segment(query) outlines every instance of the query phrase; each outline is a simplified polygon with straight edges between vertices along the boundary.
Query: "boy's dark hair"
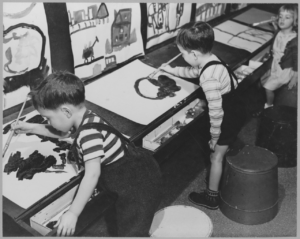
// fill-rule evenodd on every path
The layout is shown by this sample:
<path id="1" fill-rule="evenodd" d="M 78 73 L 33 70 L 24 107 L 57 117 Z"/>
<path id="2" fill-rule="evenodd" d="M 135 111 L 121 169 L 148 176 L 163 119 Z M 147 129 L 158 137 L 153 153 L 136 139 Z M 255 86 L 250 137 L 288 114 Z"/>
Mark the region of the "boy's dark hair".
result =
<path id="1" fill-rule="evenodd" d="M 36 108 L 42 108 L 47 109 L 54 110 L 63 104 L 71 104 L 76 106 L 84 102 L 85 98 L 85 90 L 83 82 L 75 75 L 71 73 L 63 71 L 59 71 L 53 73 L 49 75 L 34 89 L 30 93 L 34 107 Z"/>
<path id="2" fill-rule="evenodd" d="M 198 21 L 200 22 L 191 22 L 184 25 L 180 29 L 176 38 L 176 44 L 181 46 L 183 49 L 188 51 L 193 50 L 197 50 L 204 54 L 205 54 L 211 51 L 213 46 L 214 40 L 214 32 L 211 26 L 205 22 L 204 22 Z"/>

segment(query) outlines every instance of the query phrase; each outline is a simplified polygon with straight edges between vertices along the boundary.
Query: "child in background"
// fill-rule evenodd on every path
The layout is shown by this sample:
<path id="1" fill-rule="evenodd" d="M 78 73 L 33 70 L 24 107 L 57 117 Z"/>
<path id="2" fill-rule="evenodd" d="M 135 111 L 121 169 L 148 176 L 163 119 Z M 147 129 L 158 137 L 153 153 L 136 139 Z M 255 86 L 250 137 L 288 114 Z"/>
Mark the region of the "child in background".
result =
<path id="1" fill-rule="evenodd" d="M 160 201 L 161 194 L 160 190 L 161 180 L 161 175 L 159 167 L 156 162 L 147 156 L 132 156 L 125 158 L 127 154 L 126 147 L 117 135 L 104 130 L 97 130 L 94 128 L 85 129 L 86 125 L 91 125 L 90 122 L 106 124 L 103 119 L 90 110 L 85 107 L 85 90 L 83 82 L 73 74 L 65 72 L 58 72 L 49 75 L 31 94 L 34 107 L 42 116 L 48 119 L 49 125 L 37 124 L 21 122 L 17 125 L 11 125 L 16 133 L 30 133 L 57 138 L 65 138 L 70 136 L 72 130 L 75 131 L 75 138 L 73 146 L 75 150 L 79 164 L 84 166 L 85 172 L 77 193 L 68 211 L 62 215 L 55 227 L 58 226 L 57 235 L 70 236 L 74 234 L 75 229 L 78 217 L 88 201 L 97 185 L 99 178 L 107 189 L 118 194 L 118 198 L 116 205 L 118 236 L 129 237 L 149 236 L 149 230 L 155 213 Z"/>
<path id="2" fill-rule="evenodd" d="M 191 67 L 177 67 L 173 68 L 168 65 L 162 64 L 161 69 L 176 76 L 188 78 L 199 78 L 199 83 L 203 90 L 208 104 L 209 116 L 211 125 L 210 130 L 211 138 L 209 142 L 210 149 L 213 151 L 210 156 L 211 165 L 208 185 L 206 190 L 200 193 L 192 192 L 189 196 L 189 200 L 197 205 L 216 210 L 219 206 L 219 185 L 222 173 L 223 158 L 229 147 L 235 140 L 237 135 L 243 124 L 245 119 L 245 108 L 240 99 L 237 99 L 236 91 L 237 83 L 233 76 L 232 72 L 218 57 L 211 53 L 214 41 L 214 32 L 210 25 L 204 22 L 191 22 L 181 27 L 176 39 L 176 43 L 185 61 L 191 65 Z"/>
<path id="3" fill-rule="evenodd" d="M 265 89 L 266 98 L 266 102 L 264 106 L 265 109 L 273 106 L 274 99 L 275 95 L 275 90 L 288 83 L 288 89 L 292 89 L 292 88 L 297 86 L 298 76 L 297 70 L 298 64 L 298 39 L 297 35 L 298 27 L 298 9 L 297 5 L 288 4 L 280 7 L 279 12 L 278 22 L 273 23 L 276 32 L 272 49 L 272 55 L 273 59 L 272 61 L 271 68 L 267 72 L 262 78 L 262 84 Z M 253 115 L 258 117 L 262 111 L 260 111 Z"/>

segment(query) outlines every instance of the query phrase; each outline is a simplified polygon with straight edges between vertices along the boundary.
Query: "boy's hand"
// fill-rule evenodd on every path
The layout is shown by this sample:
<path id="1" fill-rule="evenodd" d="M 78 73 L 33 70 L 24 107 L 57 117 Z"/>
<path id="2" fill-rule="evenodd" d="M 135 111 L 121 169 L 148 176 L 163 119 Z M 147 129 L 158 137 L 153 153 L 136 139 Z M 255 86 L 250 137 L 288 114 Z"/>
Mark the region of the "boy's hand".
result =
<path id="1" fill-rule="evenodd" d="M 274 28 L 275 31 L 279 30 L 278 29 L 278 17 L 276 16 L 272 16 L 271 19 L 273 20 L 272 24 Z"/>
<path id="2" fill-rule="evenodd" d="M 15 133 L 20 134 L 24 134 L 33 132 L 32 131 L 34 126 L 33 125 L 33 124 L 25 122 L 19 121 L 17 125 L 15 121 L 13 124 L 12 122 L 11 127 L 13 131 L 14 129 Z"/>
<path id="3" fill-rule="evenodd" d="M 215 146 L 217 142 L 216 140 L 210 140 L 209 142 L 209 146 L 212 151 L 216 150 L 215 149 Z"/>
<path id="4" fill-rule="evenodd" d="M 165 63 L 161 65 L 160 68 L 162 70 L 169 73 L 173 74 L 173 68 L 167 64 Z"/>
<path id="5" fill-rule="evenodd" d="M 298 74 L 295 74 L 292 78 L 288 84 L 288 90 L 291 90 L 292 88 L 297 86 L 298 76 Z"/>
<path id="6" fill-rule="evenodd" d="M 75 231 L 76 225 L 78 218 L 79 217 L 70 211 L 67 211 L 61 216 L 59 220 L 54 226 L 55 227 L 59 226 L 58 227 L 57 232 L 57 236 L 71 236 L 73 235 Z"/>

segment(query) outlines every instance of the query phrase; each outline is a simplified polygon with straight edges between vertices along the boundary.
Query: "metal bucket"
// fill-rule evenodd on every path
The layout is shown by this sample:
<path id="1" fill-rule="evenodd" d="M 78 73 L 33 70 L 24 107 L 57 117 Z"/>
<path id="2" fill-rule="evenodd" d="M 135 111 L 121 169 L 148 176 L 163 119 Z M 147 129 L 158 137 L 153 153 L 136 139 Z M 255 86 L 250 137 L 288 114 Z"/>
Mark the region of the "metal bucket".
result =
<path id="1" fill-rule="evenodd" d="M 257 135 L 256 144 L 257 146 L 265 148 L 275 153 L 278 158 L 278 167 L 295 167 L 297 164 L 297 109 L 289 106 L 280 105 L 265 109 L 262 115 Z"/>
<path id="2" fill-rule="evenodd" d="M 225 216 L 234 221 L 242 224 L 253 225 L 261 224 L 272 220 L 277 215 L 278 209 L 278 169 L 277 165 L 278 161 L 276 155 L 266 149 L 254 146 L 245 145 L 246 146 L 233 155 L 227 154 L 225 168 L 222 180 L 220 194 L 220 209 Z"/>

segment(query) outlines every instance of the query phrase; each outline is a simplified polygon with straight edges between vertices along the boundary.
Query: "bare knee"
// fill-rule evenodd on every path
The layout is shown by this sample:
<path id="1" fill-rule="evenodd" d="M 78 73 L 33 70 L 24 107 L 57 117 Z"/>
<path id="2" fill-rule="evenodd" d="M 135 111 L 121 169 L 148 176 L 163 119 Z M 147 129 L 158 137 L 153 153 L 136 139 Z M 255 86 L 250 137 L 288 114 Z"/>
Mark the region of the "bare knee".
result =
<path id="1" fill-rule="evenodd" d="M 218 163 L 222 163 L 223 161 L 223 157 L 222 155 L 215 152 L 210 155 L 210 160 L 212 164 Z"/>

